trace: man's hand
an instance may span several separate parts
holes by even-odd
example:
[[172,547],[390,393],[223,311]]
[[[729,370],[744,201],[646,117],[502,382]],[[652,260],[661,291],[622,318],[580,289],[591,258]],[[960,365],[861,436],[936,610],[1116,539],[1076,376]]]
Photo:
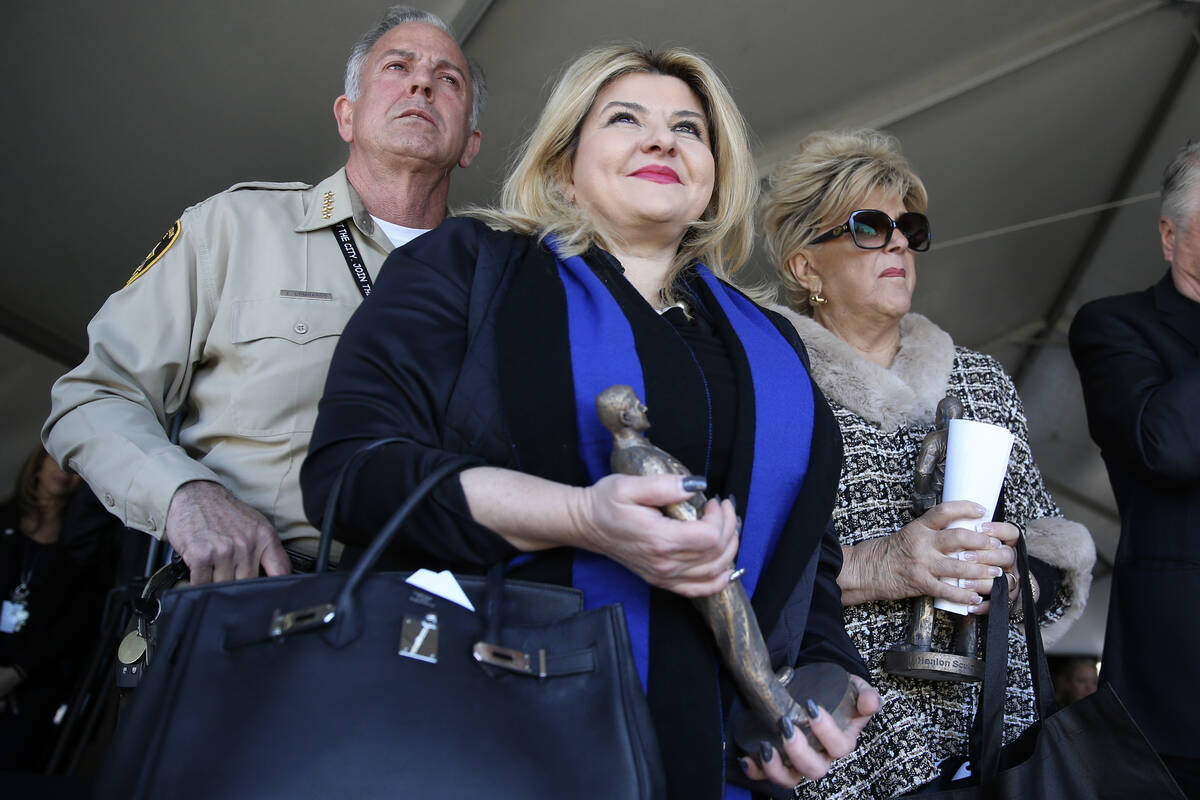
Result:
[[240,501],[219,484],[209,481],[191,481],[180,486],[171,498],[164,536],[190,569],[190,582],[194,585],[256,577],[261,564],[267,575],[283,575],[291,572],[290,562],[277,534],[262,514]]

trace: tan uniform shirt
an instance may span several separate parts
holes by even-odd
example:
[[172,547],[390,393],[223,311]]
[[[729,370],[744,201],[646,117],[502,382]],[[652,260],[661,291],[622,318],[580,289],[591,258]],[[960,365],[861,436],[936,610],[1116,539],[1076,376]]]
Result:
[[[52,390],[52,411],[41,433],[47,449],[59,463],[79,473],[108,508],[128,526],[161,537],[171,496],[182,483],[199,479],[219,482],[244,502],[262,512],[285,540],[317,536],[303,514],[298,473],[308,446],[328,366],[341,330],[362,299],[330,226],[347,219],[363,261],[374,279],[392,245],[369,217],[341,169],[314,188],[302,183],[243,183],[184,211],[175,238],[124,288],[111,295],[89,325],[89,354],[82,363],[57,381]],[[168,443],[167,419],[182,407],[187,407],[178,447]]]

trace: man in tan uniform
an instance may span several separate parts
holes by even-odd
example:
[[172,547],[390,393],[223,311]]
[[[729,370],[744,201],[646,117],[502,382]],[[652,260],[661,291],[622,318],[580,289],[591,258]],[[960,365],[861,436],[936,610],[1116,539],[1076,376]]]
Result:
[[[439,224],[445,215],[451,171],[471,164],[481,142],[476,123],[486,95],[481,71],[463,55],[444,22],[428,13],[396,5],[358,41],[347,63],[345,93],[333,103],[338,132],[350,147],[346,166],[314,187],[300,183],[243,183],[187,209],[121,290],[111,296],[89,324],[89,353],[83,363],[57,381],[52,391],[52,409],[41,436],[56,461],[81,474],[104,504],[128,526],[168,540],[190,568],[192,584],[225,580],[291,571],[281,540],[312,553],[317,533],[305,520],[298,481],[330,358],[342,330],[392,248]],[[184,414],[178,447],[169,443],[166,421],[178,411]]]

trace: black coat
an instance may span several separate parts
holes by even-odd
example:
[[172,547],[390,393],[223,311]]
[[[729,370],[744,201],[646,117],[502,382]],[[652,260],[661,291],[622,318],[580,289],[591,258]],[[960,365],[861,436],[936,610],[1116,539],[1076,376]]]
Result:
[[[338,468],[358,447],[385,436],[408,435],[418,444],[379,447],[348,480],[338,536],[351,542],[367,540],[429,468],[456,452],[479,456],[479,463],[516,469],[577,486],[589,483],[579,460],[564,299],[553,256],[532,238],[488,229],[481,222],[454,219],[392,254],[375,289],[347,325],[334,356],[301,481],[307,514],[318,521]],[[845,633],[836,577],[841,565],[840,549],[828,523],[841,460],[841,439],[830,409],[814,385],[814,430],[806,479],[751,599],[776,666],[831,660],[862,676],[866,668]],[[687,658],[713,664],[711,637],[696,627],[704,625],[685,599],[652,589],[649,696],[673,796],[710,797],[720,793],[723,737],[717,699],[689,684],[669,662]],[[707,418],[692,407],[705,402],[690,353],[676,350],[678,339],[654,334],[663,322],[613,268],[592,264],[630,319],[643,367],[654,442],[691,464],[704,464],[703,445],[692,454]],[[447,480],[399,533],[399,548],[415,564],[475,569],[517,553],[505,540],[471,520],[459,482]],[[724,487],[709,488],[745,498],[753,455],[754,415],[738,414],[734,451]],[[513,573],[527,579],[569,583],[570,561],[551,552]],[[790,325],[776,315],[764,312],[806,362],[806,353]],[[727,342],[736,373],[749,376],[748,361],[734,340]],[[799,580],[814,558],[819,558],[815,582]],[[733,328],[719,319],[716,326],[729,335]]]
[[1093,301],[1078,311],[1070,331],[1071,352],[1080,373],[1091,435],[1101,449],[1121,516],[1121,537],[1116,555],[1101,678],[1110,682],[1158,752],[1200,759],[1200,716],[1196,715],[1191,681],[1200,665],[1200,616],[1195,609],[1200,592],[1200,305],[1177,292],[1169,274],[1146,291]]

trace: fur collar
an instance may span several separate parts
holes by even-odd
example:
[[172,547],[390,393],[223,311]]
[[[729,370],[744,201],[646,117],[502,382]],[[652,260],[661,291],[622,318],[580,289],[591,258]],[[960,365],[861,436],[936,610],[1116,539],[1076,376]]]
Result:
[[908,313],[900,321],[900,349],[891,367],[887,370],[864,359],[847,344],[811,318],[781,306],[771,306],[793,324],[810,354],[812,377],[828,398],[888,432],[910,425],[922,427],[932,425],[937,404],[945,395],[954,360],[954,345],[949,335],[919,313]]

